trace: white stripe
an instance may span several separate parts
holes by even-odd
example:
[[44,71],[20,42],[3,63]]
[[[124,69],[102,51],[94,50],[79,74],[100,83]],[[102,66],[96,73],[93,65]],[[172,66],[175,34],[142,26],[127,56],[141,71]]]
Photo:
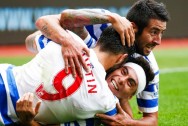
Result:
[[156,92],[152,92],[144,91],[138,94],[137,97],[138,98],[146,100],[150,100],[157,99],[158,98],[158,94],[155,93],[159,93],[158,92],[156,88]]
[[146,113],[151,113],[159,111],[158,110],[158,106],[150,108],[139,107],[139,110]]
[[175,68],[168,68],[162,69],[160,70],[160,74],[172,73],[181,72],[188,72],[188,67],[177,67]]

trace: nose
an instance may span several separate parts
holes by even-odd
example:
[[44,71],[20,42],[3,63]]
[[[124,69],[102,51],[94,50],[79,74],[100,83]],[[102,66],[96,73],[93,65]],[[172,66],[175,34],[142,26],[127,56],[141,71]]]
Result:
[[128,78],[128,76],[121,76],[119,79],[119,84],[122,85],[126,83]]
[[161,44],[161,40],[162,36],[161,34],[157,35],[156,35],[153,42],[157,45],[160,45]]

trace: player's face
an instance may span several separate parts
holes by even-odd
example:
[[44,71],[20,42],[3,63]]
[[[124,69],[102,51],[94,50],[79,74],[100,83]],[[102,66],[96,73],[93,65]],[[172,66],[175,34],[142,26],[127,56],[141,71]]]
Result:
[[161,21],[156,19],[150,19],[148,26],[144,28],[141,34],[142,35],[140,35],[136,37],[136,41],[135,41],[138,53],[139,53],[146,56],[150,54],[150,53],[156,46],[161,44],[161,40],[163,33],[166,29],[166,22]]
[[135,72],[132,68],[127,66],[124,66],[114,71],[108,76],[106,80],[108,83],[109,88],[110,88],[114,95],[118,98],[131,98],[134,93],[136,92],[138,85],[138,80],[137,76]]

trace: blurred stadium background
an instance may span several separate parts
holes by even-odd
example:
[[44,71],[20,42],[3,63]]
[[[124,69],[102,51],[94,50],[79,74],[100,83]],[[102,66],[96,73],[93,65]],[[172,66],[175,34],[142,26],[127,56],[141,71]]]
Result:
[[[160,76],[160,80],[159,121],[159,126],[187,126],[188,122],[187,118],[188,118],[188,59],[188,16],[186,16],[188,11],[187,4],[188,6],[188,0],[155,0],[157,1],[165,3],[169,12],[171,16],[171,21],[168,23],[166,32],[162,41],[162,45],[158,47],[154,52],[158,62],[160,69],[161,74]],[[0,4],[0,63],[11,63],[16,65],[20,65],[30,60],[34,55],[30,53],[25,49],[24,42],[26,36],[36,30],[35,25],[35,20],[39,17],[43,15],[60,13],[63,10],[67,8],[84,8],[82,7],[91,8],[104,8],[114,12],[118,13],[123,16],[126,14],[130,7],[136,0],[125,0],[127,1],[119,0],[114,1],[104,0],[79,0],[40,0],[40,4],[38,0],[27,0],[29,1],[21,0],[1,0]],[[131,102],[135,114],[135,118],[139,118],[142,114],[139,114],[136,105],[135,98]]]

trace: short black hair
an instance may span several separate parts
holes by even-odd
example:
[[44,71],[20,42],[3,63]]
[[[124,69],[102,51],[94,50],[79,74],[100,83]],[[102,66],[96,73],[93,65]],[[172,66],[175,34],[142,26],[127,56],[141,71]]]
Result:
[[[97,43],[97,46],[98,44],[100,46],[100,50],[103,51],[104,51],[114,54],[123,54],[127,53],[129,55],[133,55],[131,54],[135,53],[135,51],[134,47],[128,47],[127,45],[123,46],[121,40],[119,33],[111,26],[110,26],[106,28],[102,33]],[[126,43],[126,40],[125,41]]]
[[145,27],[147,27],[148,23],[149,23],[150,19],[157,19],[162,21],[167,22],[170,20],[170,16],[167,10],[165,5],[162,3],[157,2],[153,0],[140,0],[136,2],[135,2],[128,12],[126,17],[129,21],[133,22],[137,25],[138,29],[138,35],[140,35]]

